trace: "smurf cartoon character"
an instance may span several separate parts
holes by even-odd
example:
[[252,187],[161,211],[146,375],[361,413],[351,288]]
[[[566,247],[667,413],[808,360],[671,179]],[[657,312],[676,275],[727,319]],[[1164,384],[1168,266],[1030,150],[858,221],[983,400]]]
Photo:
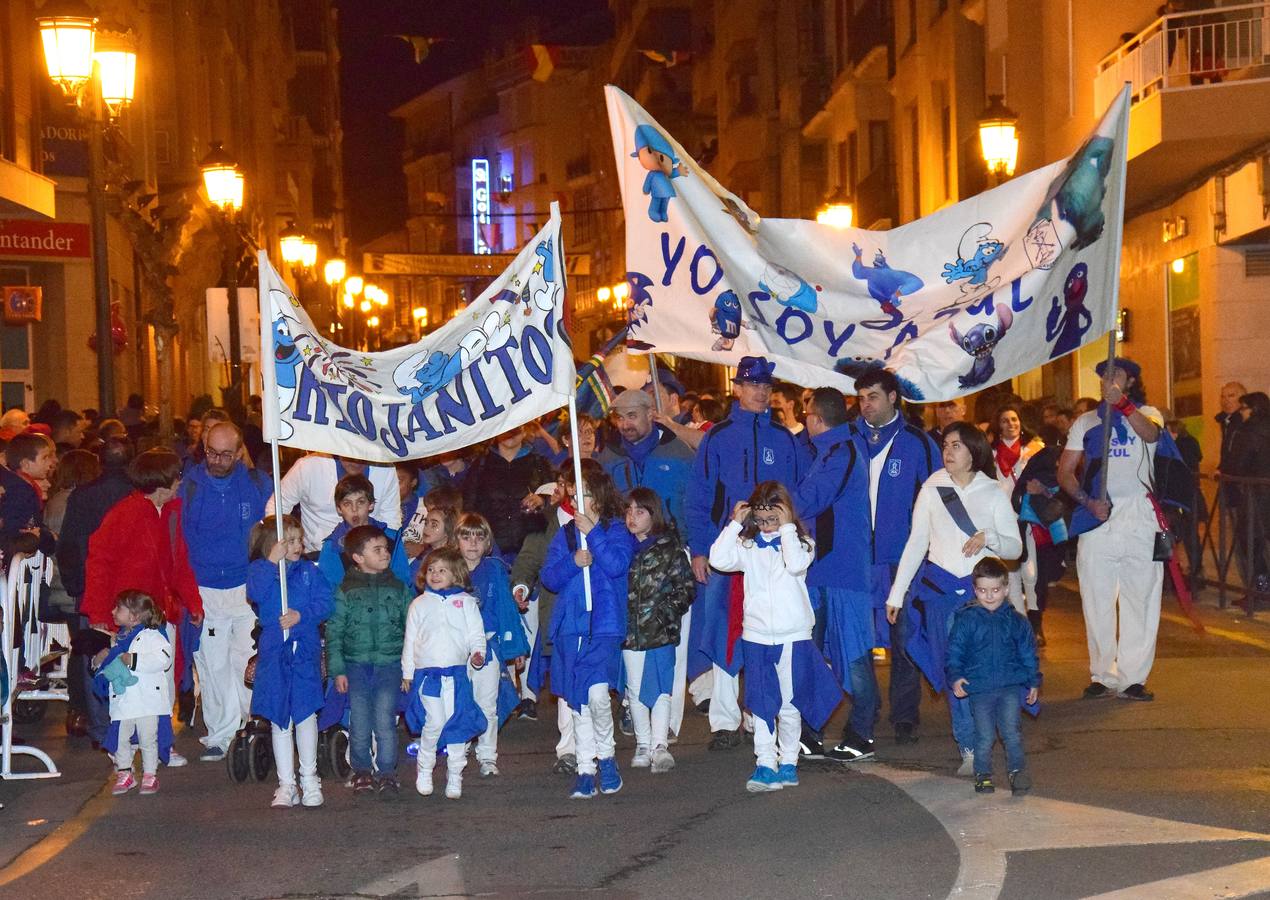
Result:
[[492,310],[486,316],[481,326],[466,333],[455,350],[448,353],[442,350],[423,349],[407,357],[394,370],[393,379],[400,393],[409,397],[412,403],[419,403],[446,386],[485,352],[498,349],[506,343],[511,333],[508,314]]
[[742,326],[742,313],[739,298],[733,290],[725,290],[717,297],[709,314],[713,329],[719,334],[711,349],[716,352],[731,350]]
[[296,398],[301,367],[303,363],[303,355],[296,343],[295,336],[300,324],[298,319],[288,313],[292,300],[286,293],[274,290],[270,292],[273,306],[278,312],[272,323],[274,363],[279,415],[279,438],[286,439],[292,437],[294,429],[284,414],[290,409]]
[[[989,268],[1006,253],[1006,245],[992,236],[992,226],[986,222],[979,222],[967,229],[963,234],[958,247],[958,257],[953,263],[944,263],[943,276],[946,283],[951,284],[961,280],[960,288],[963,294],[983,293],[985,288],[989,288],[988,279]],[[998,279],[993,279],[994,285]]]
[[652,125],[644,124],[637,127],[634,134],[635,151],[631,154],[648,173],[643,184],[642,192],[650,197],[649,215],[650,221],[663,223],[668,221],[667,213],[669,200],[678,196],[671,180],[686,174],[679,169],[681,164],[668,140]]
[[767,293],[781,305],[795,308],[808,313],[815,313],[818,307],[817,290],[803,280],[800,276],[778,264],[769,262],[758,282],[759,288]]

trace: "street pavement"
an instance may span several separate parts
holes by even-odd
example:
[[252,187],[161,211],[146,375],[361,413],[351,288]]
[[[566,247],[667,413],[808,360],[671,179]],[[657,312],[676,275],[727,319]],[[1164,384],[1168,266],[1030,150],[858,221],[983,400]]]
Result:
[[[497,896],[940,898],[1185,898],[1270,896],[1270,704],[1266,703],[1270,625],[1204,604],[1207,636],[1196,635],[1167,595],[1151,703],[1078,699],[1088,675],[1078,598],[1061,587],[1047,616],[1042,714],[1023,726],[1035,788],[1027,797],[975,795],[969,780],[953,776],[958,760],[942,698],[925,697],[918,744],[897,747],[885,719],[879,724],[877,762],[847,765],[825,761],[800,765],[801,786],[772,794],[747,795],[743,784],[754,763],[750,746],[711,754],[706,719],[690,711],[674,753],[678,766],[665,776],[628,768],[633,739],[618,738],[626,785],[620,793],[585,802],[568,800],[571,779],[553,775],[554,708],[543,703],[537,723],[511,721],[500,736],[500,777],[482,780],[470,763],[460,802],[403,792],[401,801],[355,800],[346,787],[327,779],[325,808],[270,810],[273,784],[232,784],[222,764],[199,764],[194,735],[177,736],[190,767],[160,772],[162,790],[155,797],[110,797],[108,760],[60,734],[60,706],[29,737],[55,757],[65,774],[49,781],[0,782],[0,898],[248,898]],[[827,733],[840,730],[841,711]]]

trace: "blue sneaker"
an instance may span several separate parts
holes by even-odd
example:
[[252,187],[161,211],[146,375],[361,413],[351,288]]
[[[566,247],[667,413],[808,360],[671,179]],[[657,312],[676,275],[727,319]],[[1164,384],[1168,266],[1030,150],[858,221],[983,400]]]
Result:
[[600,791],[604,794],[615,794],[623,787],[623,782],[614,757],[610,757],[598,761]]
[[592,799],[596,794],[596,785],[595,776],[590,774],[579,774],[576,779],[573,791],[570,795],[571,799]]
[[776,772],[776,779],[779,784],[783,786],[798,786],[799,782],[797,770],[796,766],[792,764],[780,765]]
[[783,784],[779,779],[776,770],[763,766],[757,766],[746,785],[747,792],[754,793],[782,790]]

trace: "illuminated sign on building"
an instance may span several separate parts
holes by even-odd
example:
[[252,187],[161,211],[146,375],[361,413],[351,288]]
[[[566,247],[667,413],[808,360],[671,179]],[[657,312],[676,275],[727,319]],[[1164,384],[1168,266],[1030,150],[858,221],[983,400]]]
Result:
[[489,160],[482,158],[473,158],[471,162],[472,184],[472,229],[474,254],[490,254],[492,251],[485,236],[491,222],[490,172]]

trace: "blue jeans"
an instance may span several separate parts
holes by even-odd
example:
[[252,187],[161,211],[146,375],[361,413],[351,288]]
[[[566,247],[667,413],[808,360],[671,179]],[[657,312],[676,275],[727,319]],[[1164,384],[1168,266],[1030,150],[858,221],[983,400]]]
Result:
[[974,724],[974,767],[976,775],[990,775],[992,771],[992,753],[998,731],[1006,753],[1007,771],[1013,772],[1025,769],[1025,759],[1021,735],[1020,690],[1018,684],[994,690],[970,695],[969,702]]
[[895,623],[890,626],[891,658],[891,678],[889,691],[890,707],[890,721],[895,725],[905,724],[916,725],[919,721],[919,708],[921,696],[921,674],[904,649],[912,624],[906,608]]
[[973,715],[969,698],[957,698],[949,688],[945,693],[949,709],[953,734],[959,750],[972,749],[977,748],[977,740],[976,721]]
[[398,744],[395,719],[400,697],[401,671],[399,664],[374,665],[367,663],[349,663],[347,672],[350,721],[349,730],[351,766],[355,773],[368,774],[372,771],[371,738],[373,733],[375,741],[374,769],[381,777],[395,774],[398,752]]
[[849,676],[851,688],[852,702],[847,725],[861,737],[869,740],[873,738],[874,728],[880,702],[880,697],[874,667],[873,657],[871,653],[849,663]]

